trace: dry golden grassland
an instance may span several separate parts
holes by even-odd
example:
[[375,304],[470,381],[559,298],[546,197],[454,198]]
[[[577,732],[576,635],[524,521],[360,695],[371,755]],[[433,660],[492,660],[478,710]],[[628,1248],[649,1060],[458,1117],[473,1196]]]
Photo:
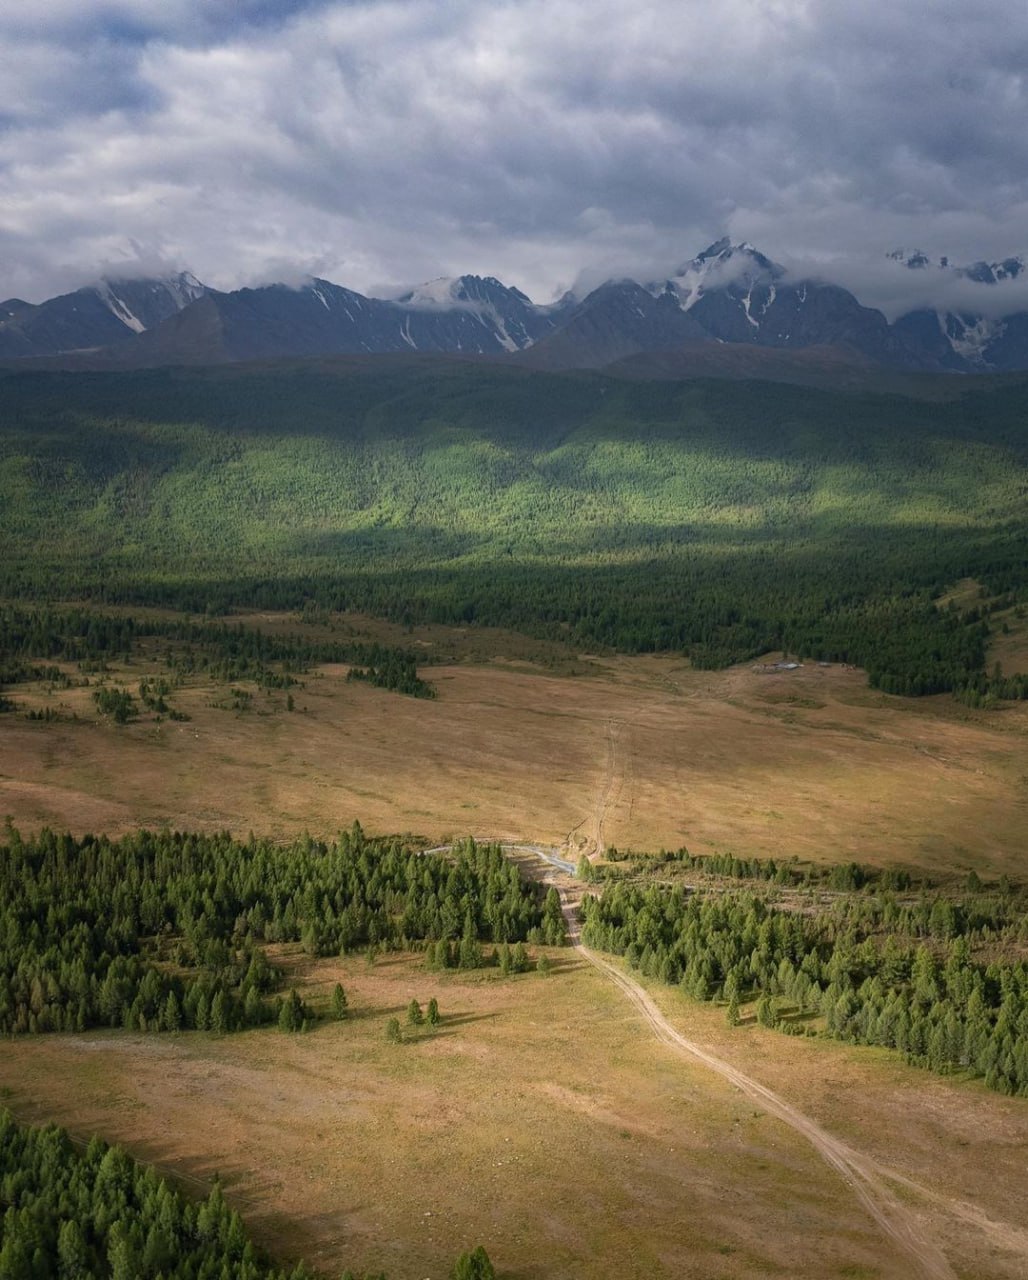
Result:
[[[904,864],[948,872],[1022,875],[1028,822],[1028,706],[973,713],[947,697],[907,701],[872,692],[860,671],[809,664],[797,671],[766,673],[749,664],[722,673],[693,672],[683,660],[663,657],[560,658],[559,651],[504,635],[441,629],[404,639],[459,660],[424,669],[439,691],[436,701],[415,700],[345,680],[346,667],[324,667],[306,677],[290,714],[283,691],[253,691],[253,710],[233,712],[225,686],[192,680],[171,699],[191,720],[158,722],[148,713],[125,727],[99,720],[88,688],[56,691],[19,686],[14,695],[22,709],[53,707],[80,718],[41,724],[10,713],[0,723],[0,810],[22,825],[116,832],[143,824],[292,836],[302,828],[327,834],[359,817],[368,830],[523,837],[581,848],[601,844],[645,850],[686,845],[691,851]],[[134,692],[141,676],[161,670],[156,653],[112,674]],[[543,664],[564,661],[582,674],[556,674]]]
[[[632,1007],[610,983],[571,953],[552,952],[552,975],[429,974],[415,957],[386,955],[370,970],[362,957],[312,962],[289,952],[304,995],[324,1001],[338,979],[348,991],[352,1017],[294,1037],[267,1030],[219,1038],[196,1033],[146,1037],[117,1033],[10,1040],[0,1058],[0,1090],[19,1116],[59,1121],[83,1135],[97,1130],[173,1174],[206,1180],[218,1173],[260,1241],[284,1257],[303,1256],[331,1276],[344,1267],[385,1269],[391,1280],[444,1276],[457,1251],[483,1241],[505,1280],[605,1280],[609,1277],[792,1277],[896,1280],[911,1275],[910,1260],[880,1233],[848,1187],[799,1136],[706,1070],[656,1042]],[[721,1012],[655,987],[654,993],[674,1023],[769,1084],[835,1132],[934,1194],[903,1193],[925,1231],[942,1243],[959,1275],[979,1279],[1022,1276],[1028,1241],[1015,1227],[1028,1187],[1024,1162],[1028,1117],[1024,1103],[919,1073],[891,1055],[781,1036],[752,1025],[728,1032]],[[385,1021],[435,994],[444,1013],[440,1027],[399,1046],[385,1041]],[[959,1216],[965,1202],[997,1226]]]
[[[223,1176],[230,1196],[268,1247],[326,1270],[383,1268],[393,1280],[443,1276],[457,1252],[482,1241],[507,1280],[609,1277],[796,1277],[889,1280],[910,1275],[910,1261],[882,1236],[848,1187],[799,1136],[708,1071],[655,1041],[634,1009],[603,976],[566,952],[549,978],[427,973],[415,956],[309,961],[289,947],[281,956],[306,996],[325,1003],[334,981],[344,982],[354,1016],[295,1037],[268,1030],[231,1036],[94,1034],[9,1040],[0,1054],[0,1091],[17,1114],[102,1134],[183,1177]],[[326,835],[358,818],[369,831],[518,836],[589,849],[597,844],[912,865],[943,872],[1023,875],[1028,813],[1028,706],[974,713],[946,698],[906,701],[868,691],[862,672],[813,664],[793,672],[695,672],[675,658],[570,657],[561,649],[502,633],[437,628],[417,633],[334,621],[451,659],[424,672],[439,688],[436,701],[414,700],[345,680],[345,667],[311,672],[287,712],[285,691],[253,692],[253,711],[228,711],[225,686],[195,678],[170,698],[191,720],[109,724],[98,719],[89,688],[17,687],[19,710],[54,708],[79,719],[39,724],[14,711],[0,719],[0,810],[22,827],[120,832],[143,824],[292,836],[303,828]],[[1028,1110],[1023,1102],[908,1068],[893,1054],[724,1025],[724,1013],[655,987],[652,992],[675,1025],[777,1091],[836,1134],[933,1193],[902,1193],[966,1280],[1024,1276],[1028,1239],[1014,1227],[1028,1193]],[[385,1021],[435,994],[445,1017],[440,1029],[398,1047],[385,1042]],[[111,675],[130,689],[161,668],[157,649]],[[261,625],[296,631],[297,619],[263,618]]]

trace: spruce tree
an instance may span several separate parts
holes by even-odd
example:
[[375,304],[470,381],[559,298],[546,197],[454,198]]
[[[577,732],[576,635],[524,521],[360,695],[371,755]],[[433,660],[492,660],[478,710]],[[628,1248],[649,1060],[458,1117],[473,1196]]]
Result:
[[342,1020],[346,1018],[348,1005],[347,998],[341,984],[337,983],[334,988],[332,996],[332,1012],[336,1020]]

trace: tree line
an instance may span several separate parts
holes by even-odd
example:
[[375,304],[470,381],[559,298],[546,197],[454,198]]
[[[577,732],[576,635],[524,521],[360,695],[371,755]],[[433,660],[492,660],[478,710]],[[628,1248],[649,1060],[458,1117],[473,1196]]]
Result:
[[410,650],[354,639],[313,640],[299,635],[271,636],[254,627],[207,620],[201,622],[115,615],[92,609],[0,605],[0,687],[30,680],[66,680],[54,660],[76,661],[84,671],[104,671],[108,662],[130,660],[144,641],[161,642],[166,667],[178,676],[201,673],[222,681],[253,679],[261,688],[288,688],[297,683],[296,677],[318,663],[352,663],[358,677],[380,687],[423,697],[434,696],[434,688],[417,674],[417,658]]
[[299,1029],[314,1016],[295,993],[272,1000],[281,978],[266,958],[265,944],[299,941],[310,956],[341,955],[358,948],[431,948],[434,965],[443,955],[466,968],[483,964],[482,940],[504,947],[530,939],[561,941],[564,920],[540,887],[522,879],[497,847],[462,842],[449,857],[424,856],[402,839],[369,838],[357,823],[329,843],[306,836],[287,845],[222,835],[140,831],[113,841],[104,836],[57,835],[48,830],[25,839],[10,825],[0,853],[0,1033],[75,1031],[94,1026],[120,1026],[139,1031],[205,1030],[227,1032],[276,1020],[285,1029]]
[[[283,1269],[250,1239],[238,1213],[228,1207],[218,1181],[200,1203],[184,1197],[167,1179],[96,1136],[81,1148],[57,1125],[35,1128],[19,1125],[7,1110],[0,1111],[0,1275],[6,1280],[33,1280],[108,1277],[112,1280],[317,1280],[304,1263]],[[457,1259],[451,1274],[459,1280],[493,1280],[494,1272],[485,1250],[481,1246]],[[348,1269],[340,1280],[356,1280]],[[364,1280],[385,1280],[381,1273]]]
[[895,1048],[916,1064],[938,1072],[967,1071],[998,1091],[1028,1096],[1028,962],[1021,958],[1028,931],[1023,902],[1008,895],[974,895],[957,902],[938,895],[903,904],[891,894],[846,896],[826,911],[788,911],[748,893],[732,890],[719,895],[619,882],[583,899],[585,944],[623,956],[644,974],[681,987],[692,998],[727,1002],[730,1022],[737,1021],[740,1003],[755,1000],[758,1022],[796,1033],[817,1018],[834,1038]]

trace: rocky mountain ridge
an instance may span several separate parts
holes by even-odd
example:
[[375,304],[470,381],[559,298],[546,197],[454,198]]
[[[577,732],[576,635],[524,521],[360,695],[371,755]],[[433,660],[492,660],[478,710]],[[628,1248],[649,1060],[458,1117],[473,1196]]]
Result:
[[819,351],[879,367],[916,371],[983,372],[1028,368],[1028,309],[1001,315],[994,305],[977,309],[962,304],[970,296],[1001,304],[1026,267],[1021,257],[957,268],[944,259],[935,264],[919,251],[889,255],[901,268],[938,273],[962,305],[913,309],[890,323],[881,311],[863,305],[851,291],[823,279],[799,278],[750,245],[722,239],[660,281],[608,280],[581,298],[568,294],[556,304],[541,306],[495,278],[470,275],[434,280],[388,299],[370,297],[317,277],[297,286],[274,284],[225,292],[210,289],[186,272],[158,279],[108,280],[35,305],[14,298],[0,304],[0,360],[73,357],[108,367],[228,362],[283,357],[418,352],[511,359],[539,368],[603,367],[645,353],[670,352],[715,343],[734,350],[765,348],[784,352]]

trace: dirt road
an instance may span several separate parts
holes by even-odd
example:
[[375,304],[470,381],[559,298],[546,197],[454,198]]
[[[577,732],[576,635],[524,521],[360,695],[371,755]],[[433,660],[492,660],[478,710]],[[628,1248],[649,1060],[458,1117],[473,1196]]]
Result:
[[[871,1159],[838,1140],[775,1093],[689,1039],[673,1028],[645,990],[622,970],[585,947],[580,940],[576,904],[566,888],[558,885],[572,943],[584,958],[617,985],[636,1006],[657,1038],[667,1045],[702,1062],[807,1139],[830,1166],[840,1174],[886,1236],[912,1260],[915,1274],[926,1280],[957,1280],[957,1275],[938,1246],[926,1236],[916,1216],[891,1191],[886,1181],[893,1176]],[[921,1191],[926,1197],[930,1195],[906,1178],[895,1179],[909,1190]]]
[[[924,1280],[959,1280],[942,1249],[930,1238],[918,1216],[891,1189],[900,1186],[909,1200],[915,1197],[923,1203],[932,1202],[949,1217],[983,1232],[993,1249],[1028,1259],[1028,1231],[1018,1225],[994,1220],[974,1205],[951,1197],[923,1185],[842,1142],[779,1095],[674,1029],[644,988],[620,968],[581,944],[578,903],[582,885],[570,886],[567,880],[548,873],[543,878],[559,890],[570,941],[581,956],[620,988],[641,1014],[656,1037],[668,1046],[703,1063],[808,1140],[828,1164],[837,1171],[884,1234],[912,1261],[912,1274]],[[517,844],[493,839],[507,850],[534,854],[567,875],[575,874],[571,863],[543,844]],[[427,852],[441,852],[452,847],[447,845]]]

